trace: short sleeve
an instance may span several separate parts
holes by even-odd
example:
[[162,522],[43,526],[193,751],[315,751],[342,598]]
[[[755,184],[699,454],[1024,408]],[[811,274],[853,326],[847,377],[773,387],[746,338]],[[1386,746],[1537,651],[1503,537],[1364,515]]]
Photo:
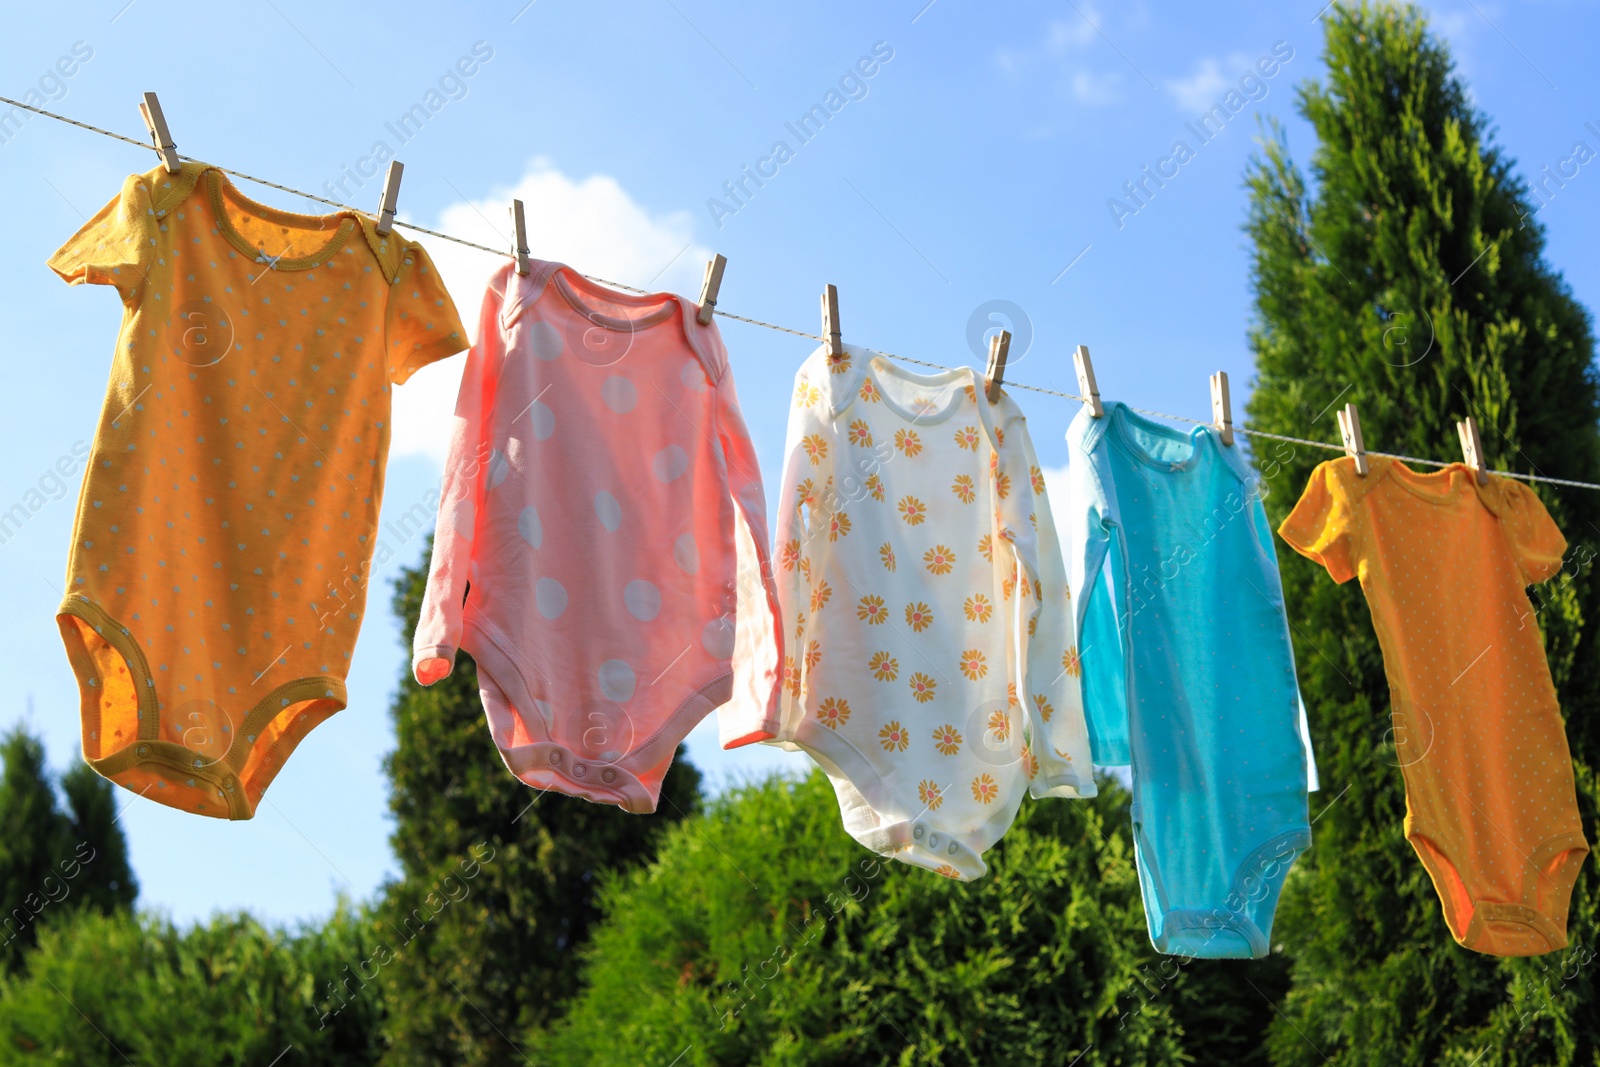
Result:
[[1321,463],[1314,471],[1300,499],[1278,530],[1280,536],[1300,554],[1324,566],[1335,581],[1342,584],[1357,576],[1359,524],[1352,497],[1339,464],[1349,465],[1349,459]]
[[1506,478],[1500,483],[1502,505],[1499,511],[1501,525],[1517,564],[1527,583],[1536,585],[1552,577],[1562,568],[1567,542],[1538,496],[1529,486]]
[[158,223],[153,210],[149,189],[142,175],[130,175],[119,194],[103,207],[48,259],[48,266],[70,284],[102,284],[115,286],[126,304],[135,299],[156,254]]
[[396,385],[403,384],[418,368],[468,348],[467,338],[456,308],[437,270],[421,245],[411,241],[405,246],[400,267],[391,286],[386,309],[386,333],[389,379]]

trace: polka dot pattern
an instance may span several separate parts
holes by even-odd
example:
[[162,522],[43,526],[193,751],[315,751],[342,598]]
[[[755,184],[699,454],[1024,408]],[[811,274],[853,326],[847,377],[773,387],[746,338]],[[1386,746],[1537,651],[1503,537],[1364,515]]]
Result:
[[617,703],[624,703],[632,698],[636,684],[636,677],[634,671],[626,661],[619,659],[608,659],[600,665],[597,677],[601,693],[608,699]]
[[[377,540],[380,481],[387,450],[391,390],[422,366],[467,347],[455,310],[424,249],[353,215],[303,216],[274,210],[243,197],[220,172],[187,162],[176,176],[158,170],[129,178],[118,197],[52,256],[51,266],[68,281],[115,285],[130,309],[113,362],[106,412],[88,460],[63,612],[83,624],[67,643],[81,687],[100,696],[85,755],[107,776],[162,803],[219,818],[249,818],[271,778],[309,730],[344,705],[343,680],[364,613],[367,577]],[[476,522],[470,503],[455,502],[441,512],[441,527],[470,540]],[[241,745],[219,739],[251,724]],[[91,642],[87,633],[110,633],[116,640]]]
[[[955,878],[974,879],[986,871],[982,855],[1010,825],[1025,795],[1094,795],[1088,740],[1076,683],[1060,665],[1071,627],[1058,542],[1049,521],[1030,522],[1035,511],[1049,516],[1042,490],[1027,477],[1032,447],[1019,411],[1007,398],[993,405],[975,391],[970,370],[918,376],[854,348],[832,357],[820,350],[807,360],[796,377],[787,433],[793,445],[776,508],[779,518],[775,568],[788,631],[784,636],[781,737],[849,772],[850,781],[836,781],[845,825],[868,848]],[[739,629],[711,622],[700,635],[705,648],[744,648]],[[1051,710],[1024,721],[1023,700],[1033,709],[1035,695]]]
[[555,578],[544,577],[537,580],[535,588],[536,603],[539,613],[546,619],[555,620],[565,612],[568,604],[568,594],[563,584]]
[[1295,550],[1326,567],[1337,582],[1358,578],[1368,601],[1391,687],[1390,718],[1376,730],[1387,760],[1399,768],[1406,786],[1409,839],[1436,886],[1450,933],[1465,947],[1494,955],[1539,954],[1564,947],[1570,894],[1586,850],[1565,729],[1539,632],[1538,612],[1524,588],[1556,576],[1566,563],[1567,543],[1531,486],[1492,475],[1485,486],[1461,463],[1422,475],[1398,461],[1370,456],[1367,476],[1356,475],[1351,459],[1321,463],[1279,532]]
[[682,446],[670,445],[656,453],[651,462],[651,470],[657,480],[664,483],[671,483],[684,475],[688,468],[688,457]]
[[530,325],[528,332],[531,352],[537,360],[547,362],[559,359],[565,348],[565,343],[561,331],[554,325],[545,321],[536,321]]
[[629,379],[618,375],[613,375],[606,378],[601,387],[601,396],[604,403],[614,414],[626,414],[632,411],[638,403],[637,389]]
[[708,622],[701,631],[701,645],[709,655],[719,659],[731,657],[735,646],[735,626],[731,620],[718,618]]
[[604,490],[595,494],[593,506],[595,514],[605,529],[611,532],[616,532],[620,527],[622,520],[621,506],[615,496]]
[[510,466],[505,455],[498,450],[491,450],[486,483],[486,488],[492,490],[498,487],[505,479],[510,471]]
[[673,559],[676,564],[685,574],[694,575],[699,571],[699,555],[698,548],[692,533],[685,533],[673,540]]
[[556,421],[554,413],[550,407],[537,399],[530,407],[529,416],[535,439],[539,441],[547,441],[556,430]]
[[[462,441],[483,441],[493,450],[488,464],[475,463],[474,447],[462,443],[449,457],[445,482],[480,500],[472,539],[450,526],[439,537],[413,649],[419,666],[452,651],[455,633],[476,660],[490,729],[513,772],[530,784],[647,812],[659,788],[661,762],[701,716],[727,703],[720,721],[744,736],[773,731],[766,712],[777,681],[775,599],[765,563],[765,508],[755,457],[732,393],[716,328],[699,326],[677,297],[616,294],[551,264],[537,264],[529,275],[499,274],[486,300],[501,303],[497,325],[470,354],[458,411],[470,426]],[[481,563],[484,577],[463,603],[462,569]],[[510,459],[514,474],[486,492],[500,451]],[[751,655],[735,663],[735,639],[749,628]]]
[[627,611],[636,619],[642,622],[648,622],[654,620],[661,610],[661,594],[659,588],[648,580],[638,579],[628,583],[623,589],[623,598]]
[[541,547],[543,539],[542,527],[537,508],[531,505],[522,509],[518,517],[518,531],[523,540],[531,547],[536,549]]

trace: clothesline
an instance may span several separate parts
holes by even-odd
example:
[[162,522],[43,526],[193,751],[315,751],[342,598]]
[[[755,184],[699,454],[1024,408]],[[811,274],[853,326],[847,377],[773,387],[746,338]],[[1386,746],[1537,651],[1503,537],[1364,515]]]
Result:
[[[156,151],[152,144],[0,95],[0,103],[23,109],[63,123],[148,150]],[[228,175],[338,209],[358,212],[362,209],[230,168],[207,164]],[[515,258],[512,253],[395,218],[394,225],[507,259]],[[1272,433],[1234,424],[1234,432],[1248,436],[1281,441],[1341,453],[1346,450],[1342,444]],[[821,342],[822,336],[714,308],[713,315],[755,326]],[[1600,491],[1600,484],[1506,471],[1490,471],[1503,477]],[[1068,392],[1007,380],[1005,388],[1026,391],[1087,403],[1089,398]],[[1443,468],[1453,463],[1393,453],[1369,450],[1364,454],[1398,460],[1409,464]],[[1195,425],[1210,425],[1208,421],[1130,406],[1130,410],[1157,418]],[[948,366],[863,347],[865,351],[899,361],[940,370],[953,369]],[[585,274],[589,280],[621,290],[646,295],[648,290],[603,278]],[[190,156],[179,155],[183,161],[205,162]]]

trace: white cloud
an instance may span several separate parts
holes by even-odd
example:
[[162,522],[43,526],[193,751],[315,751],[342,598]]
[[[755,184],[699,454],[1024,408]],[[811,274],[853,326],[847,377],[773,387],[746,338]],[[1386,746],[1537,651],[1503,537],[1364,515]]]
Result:
[[[514,198],[524,201],[530,247],[535,258],[564,262],[585,273],[641,288],[679,292],[696,298],[710,250],[694,243],[694,228],[688,211],[653,214],[609,176],[569,177],[543,158],[534,160],[517,185],[495,189],[485,198],[448,205],[428,227],[496,248],[511,248],[509,205]],[[426,367],[394,392],[391,455],[425,454],[443,466],[464,357],[458,355]],[[476,338],[478,312],[488,280],[506,260],[481,251],[422,235],[421,240],[444,279],[471,338]]]
[[1099,15],[1092,5],[1083,4],[1082,11],[1093,23],[1081,17],[1069,20],[1063,19],[1053,20],[1047,28],[1044,39],[1048,50],[1055,53],[1071,50],[1080,50],[1092,44],[1097,35],[1094,26],[1100,24]]
[[1200,59],[1193,74],[1186,78],[1166,80],[1165,86],[1180,108],[1189,112],[1201,112],[1210,109],[1218,100],[1253,65],[1250,57],[1241,53],[1234,53],[1222,60],[1214,57],[1204,57]]
[[1104,106],[1115,102],[1120,97],[1117,88],[1120,83],[1120,76],[1114,73],[1099,75],[1086,70],[1078,70],[1071,75],[1069,83],[1072,97],[1076,102],[1090,106]]
[[1078,11],[1070,17],[1050,20],[1036,39],[1024,47],[998,49],[995,54],[996,65],[1014,85],[1033,75],[1056,79],[1056,91],[1063,97],[1081,105],[1097,107],[1109,105],[1120,99],[1121,75],[1115,72],[1098,73],[1086,67],[1087,53],[1100,38],[1096,26],[1104,26],[1105,18],[1091,3],[1078,3]]

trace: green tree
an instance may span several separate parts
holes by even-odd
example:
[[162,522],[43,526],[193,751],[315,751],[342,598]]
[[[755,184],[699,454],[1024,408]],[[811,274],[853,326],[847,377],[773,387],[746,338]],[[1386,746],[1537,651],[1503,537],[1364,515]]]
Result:
[[380,928],[369,913],[352,911],[342,901],[329,921],[292,932],[265,928],[247,915],[222,915],[182,931],[161,918],[122,910],[106,916],[87,908],[44,928],[23,972],[0,981],[0,1067],[71,1063],[75,1067],[126,1067],[128,1063],[180,1064],[184,1067],[266,1067],[293,1063],[331,1067],[366,1067],[379,1061],[381,1008],[380,984],[363,978],[382,967]]
[[[700,775],[683,757],[682,746],[663,784],[658,811],[647,817],[555,793],[530,790],[507,772],[485,725],[474,662],[461,653],[451,676],[424,689],[407,672],[393,708],[398,747],[387,759],[396,828],[391,838],[403,878],[387,887],[379,910],[396,959],[382,971],[389,1006],[387,1064],[521,1064],[524,1037],[558,1013],[578,985],[578,953],[598,915],[597,895],[604,873],[649,859],[663,830],[698,808]],[[408,635],[418,622],[427,560],[398,579],[394,605]]]
[[88,860],[86,873],[76,882],[75,892],[80,902],[104,912],[132,907],[138,895],[138,883],[131,866],[126,838],[117,822],[120,808],[132,798],[131,794],[120,794],[113,786],[85,763],[76,764],[62,776],[62,790],[67,800],[67,828],[76,854],[82,844],[88,845],[92,858]]
[[[1256,428],[1298,436],[1337,403],[1357,402],[1369,449],[1446,458],[1457,450],[1454,421],[1475,415],[1491,467],[1600,481],[1597,393],[1590,319],[1543,256],[1544,235],[1526,191],[1454,74],[1449,54],[1413,7],[1361,5],[1325,15],[1327,83],[1302,88],[1297,105],[1318,136],[1309,184],[1291,160],[1281,131],[1268,140],[1249,177],[1257,321],[1252,338],[1259,375],[1248,411]],[[1569,929],[1574,954],[1499,961],[1455,945],[1430,882],[1404,837],[1405,799],[1388,717],[1390,695],[1364,596],[1354,583],[1338,587],[1308,561],[1284,552],[1283,582],[1325,791],[1314,805],[1316,843],[1288,884],[1276,935],[1293,955],[1292,986],[1270,1038],[1278,1064],[1385,1063],[1531,1064],[1597,1062],[1595,948],[1600,891],[1591,860],[1578,879]],[[1586,834],[1596,840],[1596,767],[1600,765],[1600,686],[1592,630],[1600,589],[1592,575],[1600,494],[1542,484],[1537,490],[1574,546],[1567,571],[1533,594],[1571,739]],[[1263,450],[1275,521],[1286,515],[1322,452],[1278,443]]]
[[113,787],[82,763],[63,776],[69,810],[62,812],[41,743],[19,727],[0,740],[0,900],[3,941],[0,945],[0,969],[14,970],[37,940],[40,924],[56,916],[86,906],[105,912],[131,906],[137,895],[137,884],[129,866],[126,841],[115,819]]
[[[534,1055],[549,1064],[1062,1064],[1187,1063],[1185,1024],[1230,1015],[1196,987],[1219,975],[1154,952],[1147,938],[1129,835],[1128,795],[1108,779],[1096,800],[1025,802],[1016,824],[986,856],[990,873],[965,885],[867,852],[844,832],[828,779],[817,771],[798,783],[778,776],[712,800],[708,812],[671,831],[654,864],[609,879],[603,898],[607,916],[587,949],[586,988]],[[1261,1029],[1250,1032],[1195,1034],[1192,1039],[1227,1062],[1245,1063]]]

